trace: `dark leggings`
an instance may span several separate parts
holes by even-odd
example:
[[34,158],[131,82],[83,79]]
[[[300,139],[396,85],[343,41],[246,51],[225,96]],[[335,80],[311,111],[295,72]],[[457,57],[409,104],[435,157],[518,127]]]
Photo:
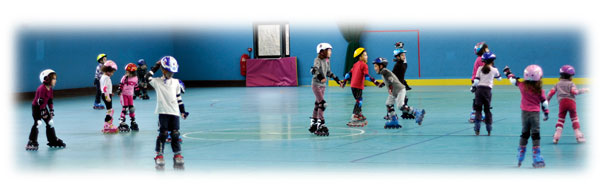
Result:
[[157,138],[155,150],[157,153],[162,154],[164,151],[164,146],[170,130],[171,140],[171,145],[172,149],[175,154],[179,154],[181,150],[180,144],[178,140],[180,135],[179,130],[180,125],[179,124],[179,116],[163,114],[159,114],[159,134]]
[[362,111],[362,91],[364,90],[357,88],[351,88],[352,92],[353,95],[356,101],[354,106],[353,113],[354,114],[360,114]]
[[96,88],[95,104],[100,104],[101,97],[102,93],[101,92],[99,79],[95,79],[94,84]]
[[487,131],[491,131],[492,129],[492,114],[490,110],[490,105],[492,97],[491,88],[487,86],[478,86],[476,91],[475,94],[475,111],[476,113],[474,130],[478,132],[480,128],[480,124],[482,116],[482,109],[485,114],[486,115],[484,121],[485,122]]
[[[49,121],[51,120],[51,116],[46,108],[42,109],[41,110],[39,106],[33,105],[32,106],[32,114],[34,121],[33,125],[30,132],[29,139],[30,140],[34,142],[37,142],[39,131],[37,126],[42,124],[37,124],[38,119],[39,120],[43,120],[46,124],[46,135],[48,142],[52,142],[57,140],[56,134],[54,128],[55,127],[50,126]],[[43,117],[42,115],[42,111],[44,111],[45,115]]]

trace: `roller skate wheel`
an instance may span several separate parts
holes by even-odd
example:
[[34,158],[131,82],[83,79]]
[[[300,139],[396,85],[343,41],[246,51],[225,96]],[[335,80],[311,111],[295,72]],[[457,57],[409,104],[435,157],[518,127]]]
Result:
[[535,168],[544,168],[545,167],[545,163],[541,162],[543,163],[534,163],[531,165]]

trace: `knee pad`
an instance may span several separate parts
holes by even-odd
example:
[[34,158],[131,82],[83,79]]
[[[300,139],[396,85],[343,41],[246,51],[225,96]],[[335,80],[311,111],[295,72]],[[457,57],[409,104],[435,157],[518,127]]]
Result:
[[129,106],[123,106],[122,113],[122,115],[127,115],[128,107]]
[[[530,135],[530,132],[523,132],[521,136],[521,138],[525,139],[529,139]],[[539,137],[539,134],[538,135]]]
[[42,120],[39,120],[35,121],[35,126],[34,124],[35,128],[39,128],[39,125],[42,124]]
[[532,140],[540,140],[540,133],[533,133],[532,136]]
[[52,119],[48,121],[46,125],[47,128],[53,128],[53,124],[54,124]]
[[357,102],[359,107],[362,107],[362,97],[360,97],[355,101]]
[[180,134],[178,130],[174,130],[170,132],[172,133],[170,134],[172,139],[179,139],[177,138],[181,135]]
[[319,106],[319,102],[315,101],[314,105],[315,103],[314,111],[318,111]]
[[130,114],[136,113],[135,112],[135,107],[133,106],[129,106],[129,110]]
[[388,113],[390,112],[394,112],[395,111],[394,106],[395,105],[386,105]]
[[322,101],[318,103],[318,107],[323,111],[325,111],[325,110],[327,106],[326,102],[327,101],[323,100]]
[[163,131],[159,132],[159,134],[158,138],[162,138],[160,139],[165,138],[166,139],[167,138],[169,134],[168,131],[164,130],[166,131]]

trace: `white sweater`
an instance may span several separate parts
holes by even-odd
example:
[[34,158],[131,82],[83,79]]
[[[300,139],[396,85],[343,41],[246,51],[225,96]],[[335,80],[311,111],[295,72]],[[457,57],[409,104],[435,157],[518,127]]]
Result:
[[181,97],[181,89],[182,91],[181,85],[178,79],[172,78],[166,79],[163,77],[158,78],[149,78],[149,84],[155,89],[157,97],[157,104],[155,112],[157,114],[167,114],[171,115],[180,116],[179,104],[183,104]]
[[103,74],[100,79],[100,88],[102,93],[107,94],[112,94],[112,82],[109,76]]

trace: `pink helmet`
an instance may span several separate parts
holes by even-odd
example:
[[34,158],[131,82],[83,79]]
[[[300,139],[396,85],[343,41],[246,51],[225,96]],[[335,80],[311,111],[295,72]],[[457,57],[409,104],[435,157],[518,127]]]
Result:
[[570,65],[565,65],[561,67],[559,73],[563,74],[564,73],[572,76],[573,75],[575,74],[575,70],[574,67],[573,67]]
[[540,81],[543,75],[543,72],[541,67],[537,65],[533,64],[526,67],[524,71],[524,76],[523,76],[526,81]]
[[111,60],[107,60],[104,64],[103,66],[108,66],[114,69],[115,70],[119,69],[117,68],[117,64],[113,61]]

